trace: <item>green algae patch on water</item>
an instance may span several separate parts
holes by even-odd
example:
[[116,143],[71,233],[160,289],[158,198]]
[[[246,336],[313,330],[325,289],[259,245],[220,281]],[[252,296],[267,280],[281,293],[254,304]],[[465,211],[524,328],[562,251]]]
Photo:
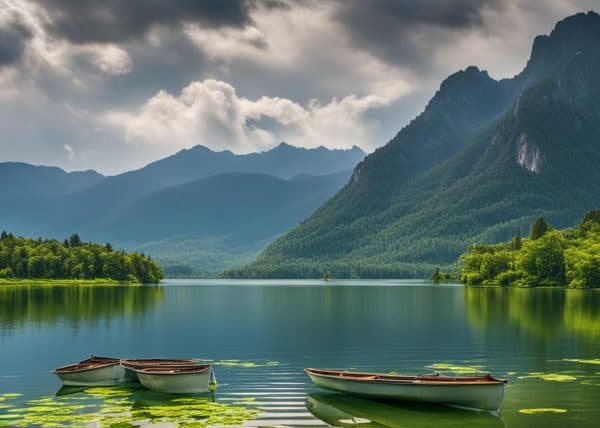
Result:
[[577,380],[577,377],[571,375],[556,373],[550,373],[532,372],[527,375],[519,376],[519,379],[527,379],[531,378],[538,379],[546,381],[559,382],[569,382]]
[[45,396],[30,400],[22,405],[11,406],[0,414],[0,426],[23,427],[35,426],[45,428],[74,426],[125,427],[153,424],[175,424],[179,426],[238,426],[250,419],[255,419],[259,412],[239,405],[237,406],[212,402],[206,397],[180,397],[174,399],[168,396],[147,402],[132,389],[95,387],[87,389],[83,396],[58,397]]
[[129,389],[114,387],[116,388],[104,387],[93,387],[85,390],[85,393],[94,398],[108,398],[113,399],[116,397],[128,397],[134,394],[134,389]]
[[20,397],[24,394],[18,393],[3,393],[5,394],[0,394],[0,397],[4,399],[11,399]]
[[227,367],[232,367],[253,368],[261,367],[278,366],[280,363],[277,361],[257,362],[251,361],[245,361],[234,359],[227,359],[214,362],[213,365],[217,365]]
[[544,413],[562,414],[567,413],[567,409],[555,408],[527,408],[523,409],[519,409],[519,413],[527,414],[530,415]]
[[578,363],[584,364],[599,365],[600,365],[600,359],[575,359],[571,358],[569,359],[563,359],[563,361]]
[[133,421],[148,420],[166,422],[177,422],[183,424],[180,426],[189,426],[185,424],[195,424],[199,426],[228,425],[234,425],[238,426],[247,420],[256,418],[259,411],[238,406],[232,406],[219,403],[204,401],[198,401],[194,404],[178,404],[150,405],[137,409],[133,409],[132,413]]
[[436,363],[429,365],[425,366],[425,368],[431,369],[439,371],[444,371],[463,374],[468,374],[481,373],[485,366],[478,365],[470,366],[457,365],[446,363]]

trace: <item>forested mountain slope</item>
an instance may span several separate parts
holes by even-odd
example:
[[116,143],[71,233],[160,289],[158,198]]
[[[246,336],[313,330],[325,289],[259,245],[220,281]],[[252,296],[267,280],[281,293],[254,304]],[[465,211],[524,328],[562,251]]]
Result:
[[[513,78],[495,82],[472,67],[447,79],[422,114],[401,131],[393,140],[358,165],[349,184],[298,227],[275,242],[253,263],[241,270],[226,272],[228,276],[315,277],[328,270],[336,277],[387,277],[428,274],[437,266],[449,266],[472,241],[502,241],[521,230],[525,230],[534,218],[543,215],[559,228],[572,224],[582,212],[600,205],[600,120],[600,15],[591,12],[572,16],[558,23],[550,35],[536,38],[530,59],[524,71]],[[469,78],[467,87],[453,92],[451,82],[458,77]]]

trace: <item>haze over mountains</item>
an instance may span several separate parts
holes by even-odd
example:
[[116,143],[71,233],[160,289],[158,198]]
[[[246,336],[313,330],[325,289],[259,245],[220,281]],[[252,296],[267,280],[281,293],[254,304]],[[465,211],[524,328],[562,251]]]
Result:
[[386,145],[365,158],[354,170],[350,183],[299,226],[272,243],[257,260],[243,269],[227,272],[229,276],[260,277],[320,277],[326,270],[339,277],[397,277],[429,275],[435,267],[450,267],[470,243],[506,240],[518,233],[525,234],[534,217],[545,216],[553,226],[561,228],[572,225],[589,209],[600,206],[600,31],[600,14],[589,12],[575,15],[560,21],[549,36],[538,36],[534,41],[531,56],[524,70],[513,78],[497,81],[473,66],[447,77],[423,112]]
[[148,252],[167,267],[167,272],[203,275],[214,275],[223,269],[247,261],[277,236],[295,225],[312,212],[346,183],[354,166],[364,157],[364,152],[357,147],[348,150],[304,149],[282,143],[270,151],[238,156],[228,151],[214,152],[200,145],[150,164],[143,168],[115,176],[105,177],[93,171],[67,173],[58,168],[12,163],[0,163],[0,180],[9,184],[0,203],[0,228],[26,236],[63,237],[77,231],[85,240],[108,241],[123,248]]

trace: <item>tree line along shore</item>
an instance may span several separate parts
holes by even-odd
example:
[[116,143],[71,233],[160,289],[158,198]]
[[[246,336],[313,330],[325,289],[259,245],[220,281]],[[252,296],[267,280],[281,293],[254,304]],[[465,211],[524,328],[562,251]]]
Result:
[[555,230],[542,218],[538,218],[532,226],[529,237],[514,236],[509,242],[494,244],[473,244],[460,258],[460,281],[467,285],[536,287],[541,286],[562,286],[572,288],[600,288],[600,208],[588,212],[576,227],[562,230]]
[[77,234],[73,234],[62,242],[54,239],[30,239],[16,236],[4,231],[0,235],[0,284],[34,283],[39,284],[110,284],[127,283],[131,284],[148,283],[158,283],[164,276],[160,266],[147,255],[114,250],[109,242],[105,245],[83,242]]
[[[460,257],[458,274],[452,274],[436,270],[432,276],[434,282],[457,279],[469,286],[517,286],[521,287],[560,286],[574,288],[600,288],[600,208],[588,212],[574,228],[555,230],[541,217],[534,222],[528,237],[517,235],[507,242],[492,244],[473,244]],[[165,277],[158,264],[147,255],[114,250],[111,245],[83,242],[77,234],[73,234],[62,242],[54,239],[31,239],[15,236],[4,231],[0,235],[0,285],[19,284],[122,284],[157,283]]]

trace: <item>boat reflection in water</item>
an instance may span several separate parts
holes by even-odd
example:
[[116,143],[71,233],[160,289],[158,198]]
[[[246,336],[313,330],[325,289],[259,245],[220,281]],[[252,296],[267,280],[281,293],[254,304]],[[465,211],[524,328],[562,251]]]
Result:
[[409,403],[378,401],[351,396],[345,394],[329,393],[312,393],[307,396],[306,407],[317,418],[334,427],[397,427],[401,426],[414,427],[454,427],[458,426],[481,427],[505,427],[501,417],[486,411],[471,411],[440,405],[431,405],[416,403]]

